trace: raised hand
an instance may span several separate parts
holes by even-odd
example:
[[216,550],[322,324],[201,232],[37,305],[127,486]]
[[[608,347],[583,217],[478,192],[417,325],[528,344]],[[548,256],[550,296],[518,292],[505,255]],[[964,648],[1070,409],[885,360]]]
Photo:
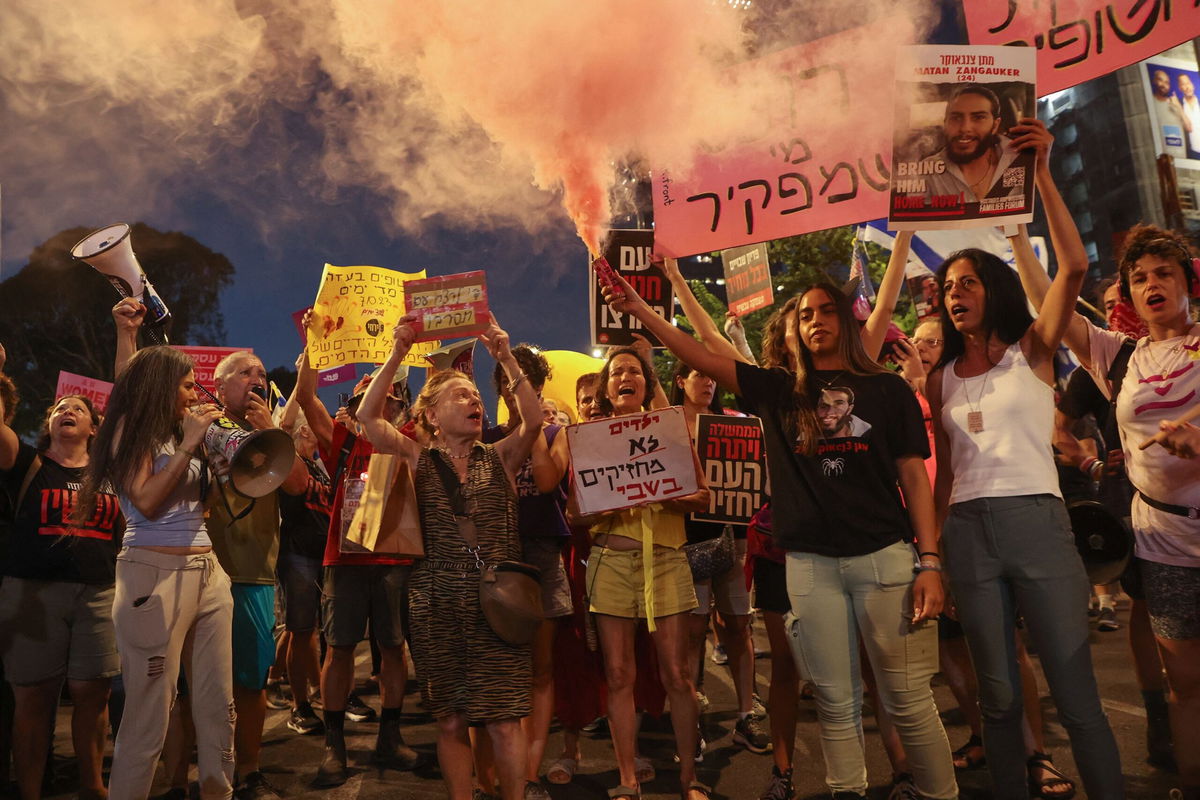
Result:
[[134,298],[123,298],[111,310],[114,322],[119,332],[136,332],[143,324],[147,311],[147,307]]

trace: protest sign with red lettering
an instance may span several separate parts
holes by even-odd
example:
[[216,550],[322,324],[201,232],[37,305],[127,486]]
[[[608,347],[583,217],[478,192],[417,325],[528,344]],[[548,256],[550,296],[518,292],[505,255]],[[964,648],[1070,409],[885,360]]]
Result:
[[1033,150],[1013,148],[1010,130],[1023,117],[1036,117],[1036,50],[1023,47],[920,45],[902,49],[897,56],[892,172],[888,222],[892,230],[989,226],[1032,222],[1035,157]]
[[[661,267],[650,260],[655,246],[655,230],[614,229],[608,232],[603,254],[614,271],[630,284],[655,312],[670,321],[674,312],[674,293]],[[589,275],[592,347],[632,345],[635,341],[632,335],[635,331],[644,336],[657,348],[662,344],[634,317],[613,310],[603,299],[598,276],[591,271]]]
[[773,287],[769,267],[767,246],[762,244],[726,249],[721,254],[729,310],[739,317],[773,304]]
[[88,398],[97,412],[101,414],[105,413],[108,401],[113,387],[112,383],[60,370],[56,389],[55,402],[66,395],[81,395]]
[[452,275],[411,281],[406,285],[404,298],[406,313],[418,317],[412,326],[417,333],[417,342],[476,335],[486,330],[492,321],[487,302],[486,279],[484,271],[472,271]]
[[1037,86],[1043,95],[1054,93],[1155,55],[1195,37],[1200,31],[1200,5],[1190,0],[998,0],[972,0],[963,3],[968,39],[973,44],[1025,44],[1039,50]]
[[888,110],[892,105],[891,60],[877,55],[889,48],[914,41],[910,23],[901,15],[889,15],[884,20],[775,53],[743,67],[763,74],[778,98],[764,105],[764,117],[746,120],[747,143],[697,155],[688,168],[656,163],[652,178],[657,253],[678,257],[767,241],[877,218],[886,215],[891,132]]
[[697,416],[696,447],[710,493],[709,511],[692,513],[694,519],[742,525],[748,525],[751,518],[763,505],[769,492],[765,449],[761,419],[754,417],[739,417],[727,415],[701,414]]
[[691,440],[687,430],[682,407],[673,407],[648,412],[601,419],[569,426],[566,432],[579,507],[582,514],[592,514],[660,502],[694,493],[698,489]]
[[191,357],[194,363],[194,380],[206,388],[214,391],[214,377],[216,366],[223,358],[232,353],[244,351],[253,352],[251,348],[181,345],[171,345],[176,349]]

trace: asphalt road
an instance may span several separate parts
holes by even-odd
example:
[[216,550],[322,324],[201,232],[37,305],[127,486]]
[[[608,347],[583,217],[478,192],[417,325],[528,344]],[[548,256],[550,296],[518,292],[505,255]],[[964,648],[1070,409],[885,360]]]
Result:
[[[261,760],[264,772],[284,797],[371,800],[375,798],[424,800],[447,797],[436,768],[417,774],[375,770],[369,763],[378,723],[346,723],[352,775],[348,783],[334,790],[315,790],[309,785],[323,752],[322,736],[299,736],[286,727],[287,711],[270,711]],[[1103,700],[1120,747],[1128,798],[1165,798],[1176,777],[1145,764],[1144,735],[1145,719],[1123,629],[1115,633],[1092,633],[1093,654]],[[712,704],[702,723],[709,746],[698,777],[715,788],[715,798],[755,800],[767,782],[772,764],[771,756],[750,753],[732,742],[735,701],[728,669],[707,663],[704,688]],[[583,762],[573,784],[548,787],[554,800],[601,800],[618,781],[610,740],[604,736],[583,738]],[[814,704],[802,700],[795,758],[797,798],[827,797]],[[659,775],[643,788],[643,797],[655,800],[678,797],[677,766],[672,763],[673,744],[668,715],[661,720],[645,719],[640,741],[641,752],[654,760]],[[1046,725],[1046,743],[1058,767],[1073,777],[1077,776],[1065,733],[1042,680],[1040,686]],[[433,758],[436,730],[431,717],[421,712],[416,694],[406,697],[404,732],[409,743]],[[887,798],[891,771],[870,715],[865,724],[872,798]],[[969,735],[951,694],[939,677],[933,689],[953,748],[963,743]],[[986,770],[958,773],[962,798],[984,798],[992,796]],[[69,707],[61,708],[57,730],[56,753],[69,755]],[[765,698],[770,669],[768,658],[757,660],[759,691]],[[549,762],[561,749],[561,735],[555,727],[547,751]],[[756,645],[767,647],[762,625],[756,626]],[[360,649],[360,677],[366,677],[365,646]],[[378,709],[378,696],[367,694],[363,698]],[[1128,614],[1127,605],[1118,610],[1123,625]]]

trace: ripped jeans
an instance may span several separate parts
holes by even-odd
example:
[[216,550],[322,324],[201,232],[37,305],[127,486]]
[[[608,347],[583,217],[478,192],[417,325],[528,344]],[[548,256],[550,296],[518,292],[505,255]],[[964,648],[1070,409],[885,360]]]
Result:
[[165,741],[170,713],[175,700],[180,666],[185,665],[196,735],[200,789],[202,798],[228,798],[232,795],[234,723],[231,641],[232,613],[231,583],[212,552],[200,555],[170,555],[127,546],[118,554],[113,615],[127,701],[115,746],[109,792],[110,800],[144,800],[150,793],[157,762]]

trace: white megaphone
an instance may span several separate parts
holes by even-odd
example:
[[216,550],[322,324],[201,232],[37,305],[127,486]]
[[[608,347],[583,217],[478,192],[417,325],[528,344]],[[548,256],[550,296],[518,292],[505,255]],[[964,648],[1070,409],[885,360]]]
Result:
[[106,277],[122,297],[130,297],[138,300],[147,307],[147,316],[144,326],[148,335],[159,344],[168,344],[165,327],[171,320],[171,314],[147,278],[132,249],[129,224],[118,223],[93,231],[71,249],[72,256],[87,263]]
[[247,497],[256,498],[265,496],[276,490],[289,475],[295,458],[295,448],[291,436],[279,429],[247,431],[223,416],[211,424],[205,435],[205,444],[210,454],[219,453],[229,462],[230,469],[227,479],[237,493]]

